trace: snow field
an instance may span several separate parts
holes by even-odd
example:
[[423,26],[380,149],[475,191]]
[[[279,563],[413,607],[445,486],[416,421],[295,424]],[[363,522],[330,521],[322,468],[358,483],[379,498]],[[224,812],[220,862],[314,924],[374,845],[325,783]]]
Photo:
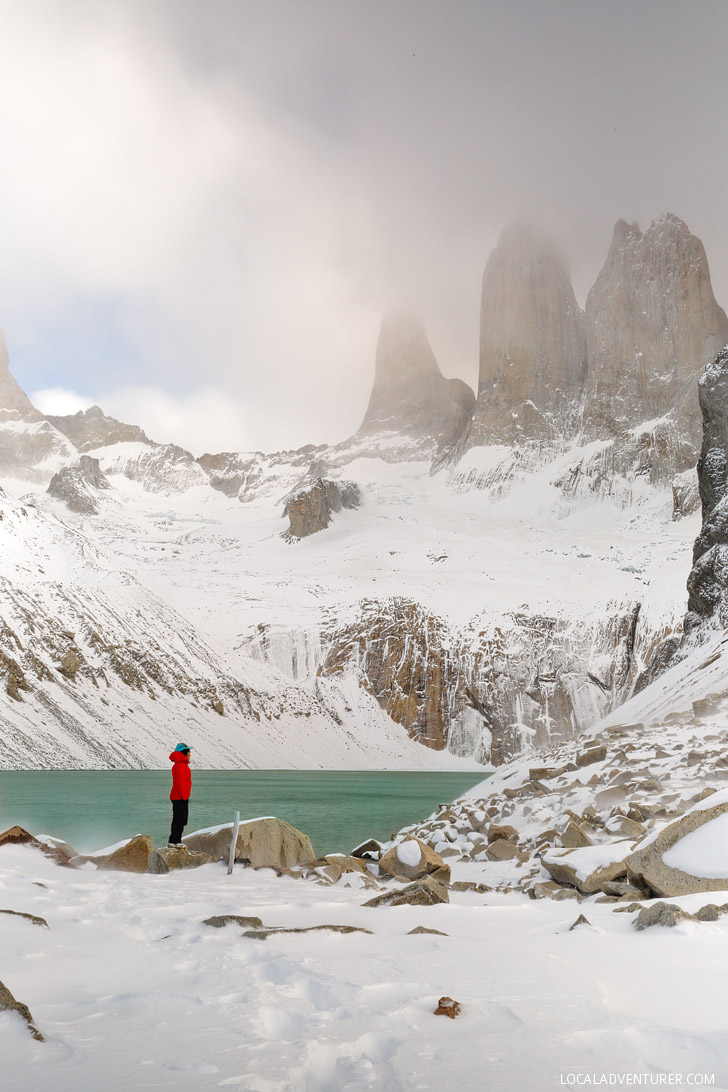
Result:
[[[635,933],[627,916],[606,905],[533,902],[521,895],[451,893],[451,905],[373,909],[360,905],[369,894],[341,887],[331,888],[238,867],[229,879],[220,864],[160,877],[65,870],[24,847],[3,847],[0,906],[45,916],[49,930],[0,913],[1,977],[17,998],[28,1004],[47,1042],[35,1043],[15,1014],[0,1014],[4,1092],[90,1092],[94,1090],[239,1088],[251,1092],[410,1092],[448,1088],[537,1091],[560,1088],[561,1074],[585,1065],[591,1071],[715,1073],[715,1088],[728,1088],[728,1034],[722,1014],[728,961],[728,923],[682,924],[673,929]],[[323,933],[272,936],[264,941],[242,936],[237,925],[215,930],[202,924],[204,917],[223,913],[258,915],[266,925],[348,924],[370,929],[374,935]],[[443,993],[461,1002],[463,1014],[454,1021],[432,1015]],[[716,896],[706,895],[675,900],[692,912]],[[419,924],[450,935],[406,935]],[[569,928],[581,910],[593,927]]]

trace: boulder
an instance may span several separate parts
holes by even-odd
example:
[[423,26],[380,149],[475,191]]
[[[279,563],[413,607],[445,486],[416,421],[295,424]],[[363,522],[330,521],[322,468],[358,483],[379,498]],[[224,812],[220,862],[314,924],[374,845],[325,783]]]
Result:
[[408,932],[408,935],[430,934],[442,936],[447,936],[450,935],[442,931],[422,926],[417,926]]
[[641,908],[633,924],[638,931],[656,925],[673,927],[683,920],[694,920],[692,915],[685,911],[679,906],[662,902],[654,902],[649,905]]
[[606,758],[607,750],[606,745],[597,746],[589,748],[576,756],[575,761],[577,767],[581,768],[602,761]]
[[[309,838],[290,824],[275,817],[265,817],[240,823],[234,860],[256,867],[270,867],[278,869],[288,869],[313,862],[315,855]],[[195,832],[184,838],[184,842],[190,849],[205,853],[216,860],[227,860],[232,836],[232,823],[223,826]]]
[[173,847],[169,846],[152,851],[149,856],[148,865],[148,872],[156,874],[164,874],[171,871],[194,868],[212,862],[214,858],[203,852],[192,850],[185,846],[181,847]]
[[383,848],[381,843],[374,839],[369,839],[351,850],[350,856],[357,858],[368,859],[376,861],[381,857]]
[[660,897],[672,897],[704,891],[728,890],[728,790],[724,789],[710,795],[675,820],[643,839],[626,861],[628,876],[633,883],[646,886]]
[[399,876],[409,880],[417,879],[422,876],[434,873],[446,867],[440,854],[419,839],[413,838],[408,838],[393,847],[379,860],[380,872],[392,876]]
[[41,1032],[36,1027],[31,1013],[27,1005],[17,1001],[7,987],[0,980],[0,1012],[5,1011],[9,1011],[16,1012],[26,1024],[33,1038],[43,1043],[44,1038]]
[[21,827],[16,825],[0,834],[0,847],[14,845],[27,845],[40,850],[43,854],[61,865],[67,865],[77,854],[68,844],[58,839],[49,837],[37,838]]
[[559,883],[571,885],[585,894],[592,894],[600,891],[604,882],[619,879],[627,874],[626,859],[632,850],[632,842],[621,840],[617,842],[583,848],[561,850],[553,849],[544,854],[540,860],[553,879]]
[[605,829],[608,833],[626,838],[637,839],[643,837],[646,832],[645,826],[626,815],[614,815],[608,819],[605,825]]
[[548,898],[552,900],[559,901],[566,899],[575,899],[581,902],[581,895],[572,887],[564,887],[552,880],[547,881],[539,881],[530,888],[528,892],[529,896],[534,899],[539,899]]
[[148,872],[149,860],[152,849],[152,842],[150,837],[146,835],[138,835],[107,856],[100,858],[95,858],[99,870],[108,870],[139,873]]
[[518,853],[517,846],[511,841],[504,839],[498,839],[489,844],[485,854],[490,861],[504,861],[513,859]]
[[427,874],[403,888],[387,892],[368,901],[362,905],[369,907],[384,907],[404,905],[413,905],[426,906],[441,903],[449,903],[449,895],[448,888],[435,880]]
[[502,839],[517,842],[519,835],[517,830],[513,826],[506,824],[492,824],[489,828],[487,838],[489,843]]
[[570,821],[561,835],[561,842],[563,847],[568,848],[579,848],[593,845],[591,840],[582,827],[572,820]]

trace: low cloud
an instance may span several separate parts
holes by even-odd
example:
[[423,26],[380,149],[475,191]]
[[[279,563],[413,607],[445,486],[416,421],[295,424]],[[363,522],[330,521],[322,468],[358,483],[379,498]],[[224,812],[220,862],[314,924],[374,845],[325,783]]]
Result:
[[89,408],[94,404],[93,400],[72,390],[59,387],[52,387],[38,390],[30,393],[29,397],[33,405],[43,414],[57,416],[71,415]]
[[[21,386],[92,391],[106,410],[142,424],[155,435],[151,406],[157,406],[157,432],[194,448],[235,446],[273,448],[342,439],[356,429],[367,405],[380,318],[400,300],[422,314],[443,373],[477,384],[480,281],[485,261],[506,221],[524,213],[551,228],[569,254],[580,303],[600,270],[617,217],[646,223],[662,211],[675,211],[705,242],[719,302],[728,300],[728,224],[724,212],[728,152],[720,139],[728,82],[722,51],[728,26],[728,7],[714,3],[602,5],[515,0],[510,4],[433,5],[416,0],[355,4],[216,1],[214,18],[195,0],[38,0],[32,5],[0,0],[0,139],[5,167],[0,176],[0,314]],[[219,414],[218,442],[202,415]],[[175,422],[185,434],[165,434]]]

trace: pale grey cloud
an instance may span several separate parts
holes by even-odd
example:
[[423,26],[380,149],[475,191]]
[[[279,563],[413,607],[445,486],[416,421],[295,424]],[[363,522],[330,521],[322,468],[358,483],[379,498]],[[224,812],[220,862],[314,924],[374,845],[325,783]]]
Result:
[[357,426],[366,404],[379,319],[392,302],[404,301],[422,312],[444,372],[476,383],[479,289],[484,262],[506,220],[524,213],[547,224],[564,243],[581,301],[604,258],[617,217],[648,221],[664,209],[679,213],[706,244],[719,301],[728,302],[725,117],[728,83],[723,57],[728,7],[710,2],[487,2],[283,2],[167,0],[44,0],[28,6],[0,0],[0,149],[0,317],[32,388],[68,387],[112,407],[168,404],[165,419],[185,432],[178,440],[196,450],[209,445],[193,413],[200,390],[225,404],[225,446],[281,446],[341,438]]

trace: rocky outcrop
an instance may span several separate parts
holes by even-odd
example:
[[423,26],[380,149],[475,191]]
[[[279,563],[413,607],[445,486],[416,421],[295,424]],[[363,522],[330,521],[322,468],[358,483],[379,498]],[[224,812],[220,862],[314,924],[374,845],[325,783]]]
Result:
[[402,312],[389,314],[383,321],[376,352],[374,383],[366,413],[357,435],[366,436],[391,432],[399,433],[429,442],[432,455],[456,439],[469,420],[475,400],[473,392],[462,380],[443,378],[421,322],[413,316]]
[[64,468],[54,475],[47,490],[49,495],[64,502],[71,511],[81,514],[98,514],[99,491],[110,489],[110,483],[101,470],[98,459],[83,454],[74,466]]
[[287,498],[283,513],[289,517],[289,528],[285,535],[291,539],[301,539],[328,527],[334,514],[346,509],[357,509],[361,502],[361,494],[356,483],[348,481],[333,481],[318,477],[309,486],[297,490]]
[[486,266],[482,286],[480,336],[480,362],[478,396],[472,419],[459,446],[460,451],[480,445],[554,442],[576,432],[586,358],[583,314],[576,302],[565,260],[553,240],[531,225],[516,222],[504,230]]
[[587,375],[583,430],[587,438],[607,438],[661,416],[678,406],[681,426],[697,447],[700,440],[700,421],[695,387],[699,371],[728,340],[728,319],[714,299],[704,245],[677,216],[664,213],[643,234],[636,223],[617,222],[607,260],[586,300]]
[[80,452],[86,452],[97,448],[109,446],[123,442],[133,442],[151,445],[151,441],[139,426],[125,424],[112,417],[106,415],[97,404],[88,409],[71,415],[55,416],[46,414],[46,419],[60,432],[67,437]]
[[699,494],[702,507],[702,526],[693,550],[693,566],[688,579],[688,613],[685,620],[685,630],[688,634],[709,620],[724,627],[728,622],[728,347],[725,347],[706,369],[699,383],[699,398],[703,419],[703,442],[698,467]]
[[181,493],[195,487],[209,485],[208,477],[193,455],[185,449],[175,444],[153,445],[140,451],[138,446],[119,443],[113,451],[105,453],[103,468],[106,474],[120,473],[130,480],[138,482],[147,492],[158,494]]

